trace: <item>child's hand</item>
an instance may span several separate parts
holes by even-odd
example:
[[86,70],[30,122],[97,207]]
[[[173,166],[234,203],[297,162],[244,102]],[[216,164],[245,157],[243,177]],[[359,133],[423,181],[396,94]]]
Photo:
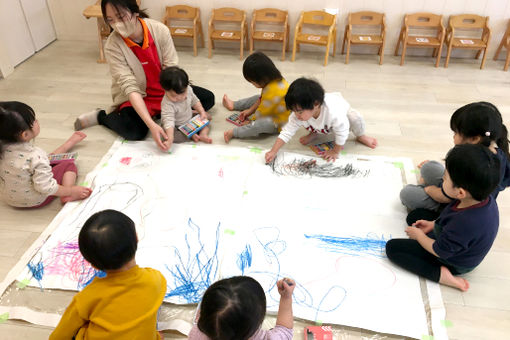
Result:
[[241,111],[239,115],[239,119],[240,121],[244,121],[251,115],[249,111],[248,110],[244,110],[242,111]]
[[289,278],[285,278],[283,279],[278,281],[277,284],[278,291],[282,298],[291,298],[295,287],[295,281]]
[[413,226],[420,229],[426,234],[433,230],[434,228],[434,221],[421,220],[417,220],[412,226]]
[[168,139],[162,142],[164,147],[163,150],[163,151],[167,151],[170,150],[171,147],[173,143],[173,138],[168,138]]
[[71,201],[78,200],[82,200],[88,197],[89,197],[92,192],[92,189],[82,186],[72,186],[71,189],[71,196],[70,194],[71,200],[70,198]]
[[412,227],[407,227],[405,231],[406,233],[409,237],[411,239],[417,240],[421,235],[425,235],[425,234],[422,229],[414,227],[410,226]]
[[276,155],[276,152],[275,152],[271,150],[269,151],[265,154],[265,158],[266,164],[271,162],[275,159]]
[[338,157],[339,153],[331,149],[326,151],[321,154],[322,158],[329,162],[330,161],[335,161]]
[[200,113],[200,118],[203,120],[208,120],[208,117],[207,112],[203,111],[204,112]]

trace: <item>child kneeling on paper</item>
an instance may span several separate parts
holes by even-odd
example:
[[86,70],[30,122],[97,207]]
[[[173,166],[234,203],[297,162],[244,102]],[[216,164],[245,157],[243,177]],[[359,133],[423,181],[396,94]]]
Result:
[[351,131],[356,135],[358,141],[372,148],[377,147],[377,140],[364,134],[365,123],[360,113],[351,108],[348,102],[338,93],[326,93],[320,84],[314,80],[300,77],[291,84],[285,97],[286,107],[292,111],[288,122],[283,128],[272,148],[265,156],[266,162],[272,162],[280,148],[292,138],[299,128],[303,127],[309,131],[308,135],[300,138],[300,143],[306,145],[310,143],[320,134],[328,134],[333,133],[335,138],[335,147],[322,153],[322,157],[328,161],[333,161],[337,158]]
[[[161,103],[161,120],[163,128],[167,135],[168,139],[163,142],[164,146],[164,150],[169,150],[173,143],[180,143],[190,140],[180,131],[175,129],[179,126],[184,124],[192,118],[192,108],[198,112],[202,120],[210,118],[198,98],[194,93],[190,85],[189,78],[186,72],[177,66],[171,66],[161,71],[160,76],[160,83],[165,92],[164,96]],[[200,130],[198,134],[195,134],[190,138],[195,142],[201,141],[207,143],[212,143],[212,139],[208,137],[209,127],[207,126]]]
[[134,222],[128,217],[122,213],[114,210],[104,210],[93,215],[86,221],[79,235],[79,249],[84,258],[95,268],[106,272],[106,276],[101,278],[95,277],[93,281],[80,292],[75,295],[71,303],[67,308],[56,328],[50,336],[49,340],[66,339],[133,339],[161,339],[160,335],[156,330],[157,314],[166,292],[166,280],[159,271],[149,268],[141,268],[136,265],[135,256],[138,242]]
[[296,283],[289,279],[282,279],[277,282],[278,291],[281,297],[276,323],[276,327],[270,330],[264,330],[260,328],[264,319],[266,311],[266,299],[264,290],[258,282],[251,277],[243,276],[237,276],[216,282],[208,288],[204,294],[200,307],[198,323],[194,325],[187,339],[195,340],[291,340],[293,335],[292,294]]
[[404,268],[427,279],[465,291],[470,287],[467,280],[457,276],[471,271],[480,264],[489,251],[497,234],[499,223],[499,212],[495,199],[490,195],[499,183],[500,173],[500,160],[486,147],[479,144],[463,144],[456,146],[448,152],[446,159],[446,169],[444,175],[443,189],[446,194],[454,199],[441,213],[436,221],[419,220],[405,230],[410,239],[393,239],[388,241],[386,245],[386,254],[391,261]]

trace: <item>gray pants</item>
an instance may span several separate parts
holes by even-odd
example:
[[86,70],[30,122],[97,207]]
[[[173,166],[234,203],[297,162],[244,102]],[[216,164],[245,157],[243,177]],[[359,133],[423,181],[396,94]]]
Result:
[[[350,108],[347,114],[350,126],[350,131],[357,137],[363,136],[365,133],[365,123],[363,118],[360,113],[356,110]],[[234,102],[234,111],[241,111],[245,110],[249,108],[259,99],[260,95],[253,96],[241,99]],[[237,137],[235,133],[236,128],[234,131],[234,136]],[[237,138],[243,138],[242,136]],[[264,132],[267,133],[272,133],[270,132]]]
[[273,122],[272,118],[268,117],[263,117],[251,122],[246,125],[233,128],[233,136],[236,138],[250,138],[259,136],[261,134],[278,134],[278,126]]
[[429,161],[422,166],[420,172],[422,179],[423,177],[424,184],[417,185],[411,184],[406,185],[400,192],[400,199],[403,205],[405,205],[408,209],[413,210],[419,208],[423,208],[431,210],[437,210],[440,206],[440,204],[434,200],[425,192],[424,188],[427,186],[438,186],[442,185],[442,179],[445,169],[443,165],[436,161]]
[[181,143],[189,141],[191,141],[191,138],[187,138],[187,136],[183,133],[176,127],[174,129],[174,138],[173,143]]

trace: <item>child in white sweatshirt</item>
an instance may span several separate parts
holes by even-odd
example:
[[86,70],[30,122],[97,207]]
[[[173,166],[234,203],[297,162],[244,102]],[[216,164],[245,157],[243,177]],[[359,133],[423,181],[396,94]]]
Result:
[[333,161],[337,158],[351,131],[356,135],[358,141],[372,148],[377,147],[377,139],[366,135],[364,130],[365,124],[363,118],[356,110],[352,109],[349,103],[338,93],[326,93],[320,84],[314,80],[300,77],[291,84],[285,97],[286,107],[293,111],[289,117],[288,123],[284,126],[272,148],[265,156],[266,162],[271,162],[276,156],[279,149],[292,138],[299,128],[303,127],[309,131],[308,135],[300,138],[300,143],[306,145],[313,141],[319,134],[333,134],[335,145],[333,149],[325,151],[321,156],[328,161]]

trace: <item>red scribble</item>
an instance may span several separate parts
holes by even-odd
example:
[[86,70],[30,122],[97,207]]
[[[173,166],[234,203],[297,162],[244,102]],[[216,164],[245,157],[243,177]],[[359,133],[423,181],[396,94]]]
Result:
[[125,165],[129,165],[132,159],[132,157],[123,157],[122,159],[121,157],[120,163],[121,163]]
[[220,168],[218,175],[220,178],[224,178],[224,173],[222,168]]

